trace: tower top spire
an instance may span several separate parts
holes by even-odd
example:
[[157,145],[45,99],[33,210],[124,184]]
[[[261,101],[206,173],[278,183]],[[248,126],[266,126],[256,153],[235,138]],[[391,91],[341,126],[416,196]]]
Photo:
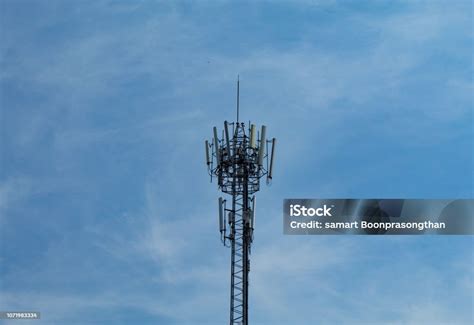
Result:
[[237,87],[237,124],[239,121],[239,76],[238,74]]

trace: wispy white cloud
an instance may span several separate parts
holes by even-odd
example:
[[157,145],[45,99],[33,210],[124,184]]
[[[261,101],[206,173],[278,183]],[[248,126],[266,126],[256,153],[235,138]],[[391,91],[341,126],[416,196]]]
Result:
[[5,211],[13,204],[21,202],[27,197],[31,190],[31,183],[28,178],[22,177],[11,177],[0,183],[0,222],[4,217]]
[[[30,269],[17,269],[4,277],[4,282],[30,284],[31,291],[2,290],[1,304],[21,309],[27,302],[57,324],[70,320],[75,311],[131,307],[184,324],[227,319],[229,251],[219,245],[215,219],[215,184],[196,188],[207,181],[202,156],[202,141],[211,126],[233,116],[235,75],[242,74],[242,111],[258,123],[266,122],[278,138],[279,176],[289,182],[289,175],[306,163],[315,170],[337,154],[359,130],[349,127],[358,117],[383,112],[388,115],[381,123],[367,123],[360,127],[391,138],[409,146],[437,144],[456,135],[452,128],[444,128],[446,119],[461,121],[469,110],[473,82],[457,74],[451,75],[437,99],[409,103],[417,96],[406,93],[407,83],[423,84],[426,79],[422,68],[435,48],[450,35],[460,32],[473,17],[455,8],[431,9],[423,6],[385,15],[361,14],[351,18],[349,26],[337,25],[346,21],[337,21],[325,27],[342,32],[362,25],[375,34],[369,45],[351,54],[327,48],[313,40],[314,33],[321,33],[320,26],[311,27],[295,44],[283,50],[268,43],[233,55],[212,46],[216,31],[200,25],[176,5],[152,15],[144,15],[142,5],[101,2],[75,8],[84,32],[30,55],[23,51],[19,62],[4,57],[1,81],[33,88],[43,96],[27,110],[30,114],[8,121],[18,127],[10,131],[12,147],[33,158],[46,131],[53,131],[45,146],[51,149],[52,176],[27,178],[9,179],[0,186],[0,211],[14,202],[23,203],[32,185],[35,191],[61,193],[80,187],[80,219],[74,223],[76,231],[66,235],[58,226],[33,275]],[[350,186],[358,187],[361,175],[320,185],[318,176],[305,176],[307,188],[285,188],[285,180],[276,180],[271,199],[262,201],[251,265],[252,318],[261,323],[303,323],[307,320],[348,323],[356,319],[363,323],[408,323],[470,320],[464,311],[454,316],[450,305],[439,302],[439,291],[472,299],[472,293],[462,291],[472,285],[472,266],[461,268],[462,280],[449,288],[438,281],[447,269],[424,265],[423,243],[403,238],[381,242],[352,238],[306,238],[282,236],[279,211],[275,210],[280,198],[291,193],[340,193]],[[137,156],[149,159],[138,186],[126,188],[127,196],[113,199],[116,207],[135,193],[141,203],[126,207],[116,214],[93,204],[98,201],[109,204],[104,192],[114,190],[118,182],[106,187],[99,186],[112,180],[99,177],[124,162],[113,156],[99,167],[101,173],[88,175],[92,163],[80,163],[90,155],[107,150],[111,144],[119,144],[128,169],[139,169]],[[144,18],[113,26],[86,28],[96,15],[109,13],[143,14]],[[385,260],[379,246],[392,251],[406,269],[417,270],[418,275],[388,275],[395,262]],[[65,19],[58,14],[30,25],[36,33]],[[313,146],[325,143],[330,150],[314,150],[308,159],[299,161]],[[14,37],[6,39],[1,49],[17,49]],[[66,218],[67,209],[45,222],[53,224]],[[417,127],[432,131],[431,125],[439,126],[437,134],[419,134]],[[368,167],[381,170],[385,161],[377,160]],[[447,111],[452,96],[458,100],[453,110]],[[69,286],[87,287],[82,293]],[[398,251],[399,246],[410,252],[406,255]],[[50,288],[35,289],[39,282]],[[394,292],[383,289],[387,281]],[[113,119],[121,111],[127,117]],[[381,100],[396,101],[396,107]],[[454,56],[463,51],[449,50]],[[378,274],[379,265],[386,267]]]

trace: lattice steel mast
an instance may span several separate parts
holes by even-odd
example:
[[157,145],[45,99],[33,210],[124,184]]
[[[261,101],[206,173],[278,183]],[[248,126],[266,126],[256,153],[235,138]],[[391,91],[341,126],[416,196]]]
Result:
[[[255,225],[255,214],[256,198],[254,194],[259,190],[261,177],[267,176],[267,184],[272,180],[273,161],[276,139],[266,140],[266,126],[262,126],[261,131],[257,134],[255,125],[249,122],[248,126],[239,121],[239,80],[237,86],[237,121],[233,123],[224,122],[224,130],[219,138],[217,127],[213,128],[214,137],[212,142],[205,141],[206,161],[211,180],[213,176],[217,177],[219,190],[232,197],[229,205],[226,199],[219,197],[219,227],[221,235],[221,240],[225,246],[231,248],[231,275],[230,324],[248,324],[248,276],[250,268],[250,262],[249,258]],[[268,153],[269,145],[271,147],[270,156]],[[230,137],[230,128],[232,128],[232,137]]]

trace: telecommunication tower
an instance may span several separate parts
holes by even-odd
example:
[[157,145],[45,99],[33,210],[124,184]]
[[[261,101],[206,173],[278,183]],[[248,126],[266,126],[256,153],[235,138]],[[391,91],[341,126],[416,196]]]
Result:
[[222,243],[227,247],[231,247],[231,279],[230,302],[230,324],[248,324],[248,295],[251,245],[253,240],[253,232],[255,228],[255,217],[256,199],[255,194],[260,188],[260,179],[265,175],[267,179],[267,184],[271,182],[273,169],[276,139],[266,140],[266,126],[262,124],[260,132],[257,132],[255,124],[239,122],[239,79],[237,85],[237,121],[231,123],[224,121],[224,130],[219,133],[217,127],[213,127],[213,141],[205,141],[206,162],[211,179],[216,176],[219,190],[230,196],[229,200],[220,197],[218,201],[219,217],[219,227]]

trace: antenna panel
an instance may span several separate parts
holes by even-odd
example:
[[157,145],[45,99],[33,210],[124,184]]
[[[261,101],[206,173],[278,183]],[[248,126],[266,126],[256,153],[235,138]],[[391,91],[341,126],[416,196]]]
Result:
[[209,143],[206,139],[205,144],[206,160],[206,164],[209,165],[210,163],[209,148]]
[[263,159],[265,154],[266,136],[266,126],[264,125],[263,124],[261,128],[261,132],[260,136],[261,136],[259,147],[258,161],[258,165],[261,166],[263,165]]
[[219,222],[220,230],[221,232],[225,230],[224,220],[223,205],[223,201],[222,197],[219,197]]
[[273,171],[274,153],[275,152],[276,138],[273,138],[272,141],[272,147],[271,151],[270,164],[268,178],[271,179],[272,179]]
[[256,147],[256,126],[253,124],[251,124],[250,133],[250,147],[255,149]]
[[224,128],[226,144],[229,155],[231,155],[230,139],[229,136],[228,123],[226,120],[224,123]]
[[220,157],[219,144],[217,132],[217,127],[215,127],[213,128],[214,134],[214,142],[216,157],[217,161],[217,165],[221,164],[220,163]]

